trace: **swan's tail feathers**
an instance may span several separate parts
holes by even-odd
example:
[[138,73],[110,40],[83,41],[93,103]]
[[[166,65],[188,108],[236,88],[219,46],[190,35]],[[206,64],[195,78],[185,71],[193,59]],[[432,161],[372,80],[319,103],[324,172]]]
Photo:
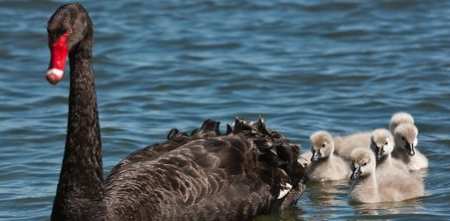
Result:
[[232,126],[233,126],[233,134],[246,133],[252,132],[253,129],[249,123],[248,121],[242,120],[237,117],[236,117],[234,122]]
[[220,122],[209,119],[208,119],[204,121],[200,128],[195,128],[197,129],[192,130],[191,135],[192,138],[199,138],[212,137],[219,136],[221,135],[220,130]]
[[[260,117],[255,121],[247,121],[236,117],[233,123],[227,125],[226,135],[237,136],[245,140],[250,142],[253,147],[256,154],[256,159],[258,162],[257,167],[260,172],[259,175],[265,182],[270,184],[271,188],[271,195],[273,196],[275,208],[286,207],[295,203],[302,194],[305,188],[304,184],[305,168],[298,161],[300,154],[300,147],[290,141],[280,133],[267,127],[264,119]],[[219,129],[219,123],[211,120],[205,121],[197,134],[207,134],[221,136]]]
[[174,128],[170,130],[167,135],[167,140],[170,141],[179,143],[181,142],[185,142],[189,139],[189,135],[187,133],[179,131],[178,129]]
[[272,183],[272,193],[274,197],[284,205],[290,205],[294,203],[303,192],[304,188],[303,182],[305,173],[305,168],[297,160],[300,154],[300,147],[297,145],[292,143],[285,137],[278,132],[270,129],[266,125],[264,119],[260,117],[260,118],[253,122],[243,120],[236,118],[233,124],[233,127],[229,127],[228,131],[233,134],[243,136],[251,140],[256,147],[256,152],[258,161],[262,162],[261,166],[263,171],[267,171],[262,174],[268,182]]
[[180,131],[178,129],[174,128],[172,129],[171,129],[167,135],[167,140],[171,140],[178,134],[179,134]]
[[259,132],[263,134],[270,135],[270,134],[266,127],[264,119],[265,118],[259,117],[257,121],[255,123],[256,128]]
[[204,121],[199,131],[200,134],[209,134],[213,136],[220,136],[220,132],[219,128],[220,126],[220,122],[216,121],[214,121],[209,119],[205,121]]

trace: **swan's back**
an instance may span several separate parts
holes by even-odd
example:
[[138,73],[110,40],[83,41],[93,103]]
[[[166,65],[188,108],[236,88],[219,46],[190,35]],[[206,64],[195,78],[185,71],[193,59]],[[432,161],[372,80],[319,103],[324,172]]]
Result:
[[154,220],[246,220],[258,214],[269,212],[278,206],[291,204],[299,197],[303,189],[300,180],[303,176],[303,169],[297,161],[298,147],[289,143],[285,138],[275,132],[269,132],[261,121],[253,125],[237,120],[233,129],[226,135],[220,135],[217,129],[219,123],[212,121],[206,121],[202,127],[191,136],[184,133],[171,133],[167,142],[133,153],[113,169],[111,174],[107,179],[105,187],[105,201],[112,218],[118,218],[122,220],[146,220],[149,216]]

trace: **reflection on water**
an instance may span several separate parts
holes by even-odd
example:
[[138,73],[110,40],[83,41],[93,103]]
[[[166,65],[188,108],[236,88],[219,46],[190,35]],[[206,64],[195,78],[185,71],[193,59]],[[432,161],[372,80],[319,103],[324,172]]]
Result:
[[347,194],[349,190],[349,181],[330,181],[328,182],[310,182],[307,186],[309,189],[309,194],[311,198],[311,202],[316,206],[320,208],[321,207],[327,207],[339,205],[343,205],[343,202],[337,197],[341,194]]
[[279,213],[270,215],[266,215],[260,216],[254,219],[254,221],[301,221],[306,220],[302,218],[302,214],[303,212],[301,208],[299,209],[291,208],[282,211]]
[[[307,182],[307,190],[304,195],[301,201],[297,203],[298,208],[303,208],[304,216],[309,217],[314,219],[325,220],[336,218],[336,215],[338,215],[340,210],[348,206],[347,199],[347,195],[350,190],[348,181],[343,180],[343,181],[315,182]],[[315,208],[312,210],[309,208]]]
[[362,215],[374,215],[389,214],[393,215],[398,214],[412,214],[423,209],[423,206],[420,199],[413,199],[408,201],[396,202],[372,203],[351,203],[352,207],[354,208],[355,214]]
[[[309,210],[304,214],[297,211],[297,220],[304,216],[317,220],[324,220],[335,219],[339,217],[347,219],[351,216],[347,216],[340,217],[339,213],[340,209],[345,208],[349,205],[353,208],[353,213],[356,217],[373,218],[379,217],[379,215],[396,217],[398,215],[421,213],[425,209],[423,201],[427,194],[423,197],[400,202],[365,203],[359,203],[350,200],[350,193],[352,189],[353,182],[349,180],[342,180],[344,181],[320,182],[311,182],[307,183],[307,191],[304,195],[303,202],[298,203],[298,208],[314,208],[314,211]],[[413,173],[425,180],[427,175],[427,170],[420,170]]]

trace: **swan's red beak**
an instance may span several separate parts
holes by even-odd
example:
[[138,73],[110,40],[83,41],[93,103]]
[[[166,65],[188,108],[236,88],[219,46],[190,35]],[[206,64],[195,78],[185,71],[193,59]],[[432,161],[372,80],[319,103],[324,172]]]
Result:
[[51,45],[50,48],[51,54],[51,58],[48,70],[46,74],[46,78],[48,82],[54,85],[61,81],[63,77],[64,69],[67,57],[68,51],[68,38],[69,34],[66,32],[55,40]]

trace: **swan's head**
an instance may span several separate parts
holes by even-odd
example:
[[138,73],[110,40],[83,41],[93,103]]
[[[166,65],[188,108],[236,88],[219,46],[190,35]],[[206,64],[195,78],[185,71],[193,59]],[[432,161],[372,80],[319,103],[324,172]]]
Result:
[[418,135],[418,130],[416,126],[413,124],[407,123],[405,124],[401,124],[396,128],[394,132],[395,144],[396,148],[403,148],[407,151],[410,156],[414,156],[415,154],[415,149],[417,145],[418,141],[417,137]]
[[371,134],[371,142],[370,147],[376,156],[377,161],[381,160],[385,158],[390,155],[393,150],[394,146],[394,139],[391,133],[386,129],[382,128],[383,129],[378,129],[374,130]]
[[310,136],[311,148],[311,149],[312,154],[311,161],[319,161],[323,159],[327,159],[334,151],[334,141],[332,135],[326,131],[317,131]]
[[393,133],[398,125],[406,123],[413,124],[414,124],[414,119],[411,114],[404,112],[399,112],[394,114],[393,114],[390,120],[389,127],[390,132]]
[[[91,44],[92,28],[92,23],[87,12],[80,4],[75,3],[73,4],[67,4],[59,7],[49,20],[47,26],[49,47],[51,54],[51,58],[46,77],[51,84],[55,84],[62,80],[66,61],[68,53],[74,48],[78,46],[81,41],[86,40]],[[87,54],[82,56],[90,56],[90,50]]]
[[352,151],[351,155],[352,165],[352,171],[351,180],[355,180],[369,176],[373,172],[376,165],[376,162],[374,154],[367,148],[360,147]]

